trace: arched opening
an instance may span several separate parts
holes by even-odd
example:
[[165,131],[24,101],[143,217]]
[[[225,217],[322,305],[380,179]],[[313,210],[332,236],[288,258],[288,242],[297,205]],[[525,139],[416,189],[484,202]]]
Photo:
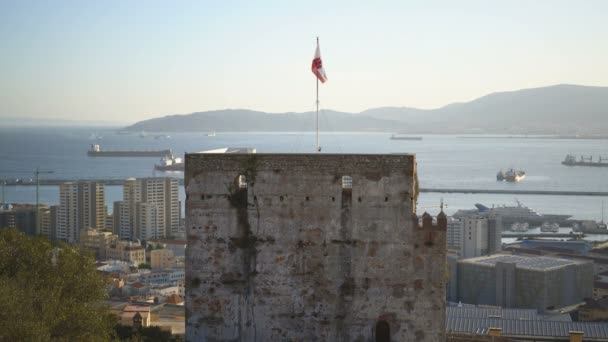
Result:
[[390,342],[390,329],[389,324],[384,320],[382,320],[377,322],[375,329],[375,341],[378,342]]

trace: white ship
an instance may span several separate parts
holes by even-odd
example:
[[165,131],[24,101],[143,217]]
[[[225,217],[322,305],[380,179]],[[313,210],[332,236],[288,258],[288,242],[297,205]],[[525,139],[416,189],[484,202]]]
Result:
[[559,230],[559,224],[555,223],[549,224],[549,222],[544,222],[540,228],[541,232],[548,232],[557,233]]
[[540,225],[544,222],[554,222],[563,225],[569,224],[567,220],[572,215],[546,214],[541,214],[530,208],[524,205],[519,201],[516,200],[517,206],[509,206],[505,205],[489,207],[481,204],[474,204],[477,209],[467,210],[460,210],[455,213],[454,217],[470,215],[492,216],[501,217],[502,221],[505,226],[515,223],[526,222],[533,225]]

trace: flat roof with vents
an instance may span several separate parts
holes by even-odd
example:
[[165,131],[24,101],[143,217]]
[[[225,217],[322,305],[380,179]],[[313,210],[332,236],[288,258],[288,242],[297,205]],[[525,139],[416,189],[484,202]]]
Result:
[[578,265],[586,262],[587,261],[565,259],[545,256],[532,256],[510,255],[492,255],[488,256],[460,260],[460,262],[467,263],[491,265],[494,266],[497,262],[515,263],[517,268],[526,268],[542,270],[561,267],[569,265]]

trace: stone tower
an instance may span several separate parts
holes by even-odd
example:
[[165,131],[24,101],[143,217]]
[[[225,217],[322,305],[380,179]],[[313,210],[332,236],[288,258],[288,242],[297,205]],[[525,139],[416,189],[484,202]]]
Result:
[[292,154],[187,154],[186,159],[186,218],[188,241],[186,256],[186,337],[192,341],[266,341],[287,340],[310,341],[436,341],[445,340],[446,216],[440,213],[435,224],[430,215],[424,214],[421,225],[414,212],[417,184],[415,156],[403,154],[380,155]]

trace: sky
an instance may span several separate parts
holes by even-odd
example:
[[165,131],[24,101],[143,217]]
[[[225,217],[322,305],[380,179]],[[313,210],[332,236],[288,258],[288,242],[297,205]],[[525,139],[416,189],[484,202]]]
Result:
[[315,79],[310,69],[317,35],[320,39],[323,62],[329,81],[320,85],[321,108],[355,112],[375,107],[396,106],[435,108],[455,102],[469,101],[489,93],[566,83],[596,86],[608,86],[608,0],[569,1],[552,0],[368,1],[142,1],[118,0],[92,1],[0,0],[0,119],[20,117],[129,123],[159,116],[229,108],[241,108],[272,112],[299,112],[313,110],[315,105]]

